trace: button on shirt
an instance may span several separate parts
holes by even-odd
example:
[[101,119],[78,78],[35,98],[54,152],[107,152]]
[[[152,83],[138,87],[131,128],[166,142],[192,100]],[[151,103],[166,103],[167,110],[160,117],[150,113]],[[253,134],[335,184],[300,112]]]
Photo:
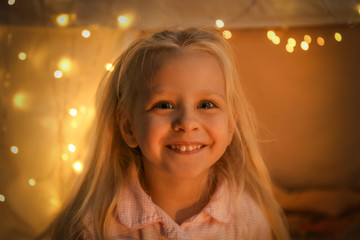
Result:
[[[205,239],[233,239],[256,240],[265,240],[272,239],[270,227],[261,210],[252,198],[246,193],[243,194],[239,203],[239,211],[240,217],[238,221],[235,220],[235,213],[230,200],[229,195],[228,185],[226,180],[219,181],[217,187],[208,204],[197,214],[193,216],[179,225],[165,213],[162,209],[152,202],[151,197],[144,192],[136,177],[134,180],[124,187],[122,194],[122,198],[118,200],[117,211],[113,219],[110,224],[109,233],[110,239]],[[86,236],[85,239],[91,239]]]

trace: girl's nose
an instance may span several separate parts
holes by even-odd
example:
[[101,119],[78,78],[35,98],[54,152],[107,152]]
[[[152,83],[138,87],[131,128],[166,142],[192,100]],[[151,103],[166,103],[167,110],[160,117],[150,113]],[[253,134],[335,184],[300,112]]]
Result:
[[184,109],[180,111],[179,110],[173,122],[172,127],[174,131],[179,132],[188,132],[195,131],[199,129],[199,123],[197,118],[196,117],[196,113],[192,110],[188,109]]

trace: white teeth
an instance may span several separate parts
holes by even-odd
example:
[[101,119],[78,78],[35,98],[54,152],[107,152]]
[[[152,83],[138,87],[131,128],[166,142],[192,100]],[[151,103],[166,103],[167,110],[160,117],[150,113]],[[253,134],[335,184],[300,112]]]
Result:
[[200,149],[202,145],[171,145],[171,147],[170,145],[171,149],[176,150],[178,150],[182,152],[187,152],[192,151],[198,149]]

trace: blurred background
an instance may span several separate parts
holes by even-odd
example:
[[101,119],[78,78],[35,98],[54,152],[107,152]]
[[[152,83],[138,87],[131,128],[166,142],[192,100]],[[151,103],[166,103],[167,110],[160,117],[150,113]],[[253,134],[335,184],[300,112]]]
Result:
[[89,142],[88,132],[95,114],[94,105],[96,89],[101,79],[112,70],[112,63],[132,41],[142,35],[167,28],[192,26],[214,29],[223,35],[234,48],[240,71],[248,96],[256,111],[261,125],[261,148],[275,184],[276,197],[285,210],[293,239],[360,239],[360,84],[359,80],[360,32],[360,0],[354,0],[184,0],[118,0],[2,0],[0,7],[0,239],[32,239],[49,223],[61,206],[77,177],[82,172]]

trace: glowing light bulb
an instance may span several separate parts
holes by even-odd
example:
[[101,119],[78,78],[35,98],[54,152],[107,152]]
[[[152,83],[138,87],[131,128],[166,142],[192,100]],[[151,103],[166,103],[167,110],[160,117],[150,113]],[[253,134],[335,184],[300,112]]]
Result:
[[21,51],[18,55],[18,58],[23,61],[24,61],[27,57],[26,53],[22,52]]
[[325,42],[324,38],[320,37],[318,37],[317,40],[318,45],[320,46],[324,46]]
[[122,24],[126,24],[128,21],[127,17],[125,16],[119,16],[118,18],[118,22]]
[[14,5],[15,4],[15,0],[8,0],[8,5]]
[[86,29],[82,31],[82,36],[85,38],[89,38],[91,34],[89,30]]
[[68,25],[69,21],[69,15],[67,14],[61,14],[57,16],[56,20],[59,26],[63,26],[61,27]]
[[294,48],[296,45],[296,40],[293,38],[289,38],[288,41],[288,45]]
[[304,41],[309,44],[311,43],[312,39],[310,35],[305,35],[304,37]]
[[109,63],[105,65],[106,70],[110,72],[111,72],[115,69],[114,68],[113,64]]
[[5,202],[5,196],[2,194],[0,194],[0,202]]
[[274,31],[270,30],[267,32],[267,37],[271,42],[273,40],[276,35]]
[[77,116],[78,112],[77,109],[73,108],[72,107],[69,111],[69,115],[73,116],[73,117]]
[[68,154],[64,153],[62,154],[62,158],[64,161],[68,161],[69,157]]
[[26,94],[21,92],[18,92],[14,95],[13,100],[13,106],[20,109],[25,109],[27,105],[27,96]]
[[307,42],[303,41],[301,43],[301,48],[305,51],[307,51],[309,48],[309,46]]
[[228,30],[226,30],[222,32],[223,37],[226,39],[230,39],[232,37],[232,33]]
[[71,67],[71,62],[70,60],[66,58],[62,58],[59,62],[58,66],[62,71],[66,72],[70,71]]
[[32,178],[30,179],[29,180],[29,185],[31,186],[35,186],[36,184],[36,180]]
[[277,45],[280,44],[280,38],[277,36],[275,36],[272,40],[273,43]]
[[68,146],[68,150],[71,152],[75,152],[76,151],[76,147],[72,144],[69,144]]
[[79,173],[80,172],[82,171],[83,167],[81,162],[77,161],[73,164],[73,167],[74,171]]
[[132,18],[130,15],[120,15],[122,16],[118,16],[117,20],[119,25],[123,28],[127,28],[130,25]]
[[58,70],[57,69],[54,73],[55,78],[56,78],[60,79],[63,75],[62,71]]
[[290,53],[292,53],[294,51],[294,47],[288,43],[286,46],[286,51]]
[[17,146],[12,146],[11,145],[10,150],[13,154],[18,154],[19,150]]
[[216,27],[219,28],[223,28],[225,24],[224,23],[221,19],[219,19],[215,21]]
[[342,40],[342,35],[340,33],[336,32],[334,35],[334,37],[337,42],[341,42]]

